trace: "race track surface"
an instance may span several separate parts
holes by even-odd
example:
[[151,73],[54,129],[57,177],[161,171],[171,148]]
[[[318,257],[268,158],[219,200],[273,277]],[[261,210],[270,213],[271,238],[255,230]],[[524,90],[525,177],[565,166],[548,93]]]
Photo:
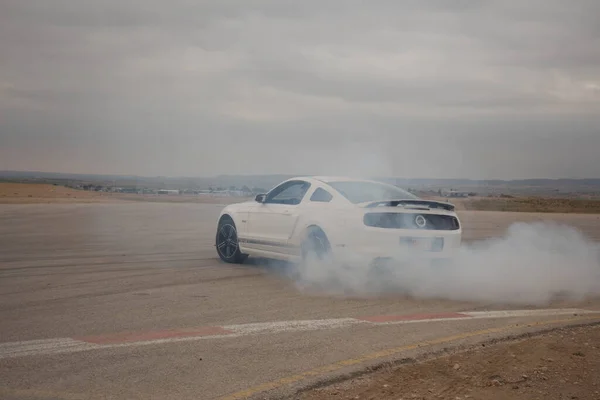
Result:
[[[418,299],[392,294],[370,298],[341,296],[300,290],[289,277],[288,265],[256,261],[239,267],[220,263],[213,248],[214,228],[221,205],[193,204],[116,203],[107,204],[1,205],[0,213],[0,397],[4,399],[182,399],[246,398],[270,389],[273,395],[287,394],[294,389],[385,361],[406,357],[456,344],[467,344],[538,329],[600,320],[600,301],[562,302],[540,307],[519,307],[511,305],[448,301],[441,299]],[[515,220],[535,221],[550,218],[576,226],[593,239],[600,240],[600,222],[597,216],[520,214],[472,212],[462,214],[466,241],[498,236]]]

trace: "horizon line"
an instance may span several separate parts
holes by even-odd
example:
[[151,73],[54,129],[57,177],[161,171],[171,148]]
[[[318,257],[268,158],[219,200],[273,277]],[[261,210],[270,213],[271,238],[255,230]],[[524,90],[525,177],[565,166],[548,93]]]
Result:
[[[251,174],[238,173],[220,174],[208,176],[174,175],[149,175],[106,173],[63,172],[51,171],[52,172],[32,170],[0,170],[0,178],[4,177],[4,174],[35,174],[56,175],[57,179],[59,175],[63,175],[109,177],[132,178],[144,178],[151,179],[155,178],[176,179],[212,179],[222,177],[258,177],[281,176],[291,177],[312,176],[321,176],[324,174],[301,174],[279,173],[249,173]],[[576,181],[585,180],[600,180],[600,177],[575,178],[571,177],[547,178],[495,178],[479,179],[462,177],[460,178],[455,177],[451,178],[412,178],[395,176],[375,175],[370,176],[376,178],[410,180],[436,180],[440,181],[457,180],[462,180],[478,182],[495,181],[511,182],[512,181],[546,180],[548,181],[569,180]]]

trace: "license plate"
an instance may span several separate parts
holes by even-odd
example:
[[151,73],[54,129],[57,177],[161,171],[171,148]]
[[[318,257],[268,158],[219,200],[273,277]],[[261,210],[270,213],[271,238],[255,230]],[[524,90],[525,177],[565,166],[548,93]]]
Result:
[[442,251],[444,244],[443,238],[421,238],[405,237],[401,237],[400,240],[400,244],[417,250],[428,251]]

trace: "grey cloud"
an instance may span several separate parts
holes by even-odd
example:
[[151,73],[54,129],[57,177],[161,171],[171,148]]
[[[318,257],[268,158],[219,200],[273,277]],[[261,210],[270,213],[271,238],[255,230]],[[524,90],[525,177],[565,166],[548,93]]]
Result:
[[[98,0],[6,0],[0,6],[0,141],[0,169],[53,169],[98,172],[200,175],[247,172],[318,173],[349,170],[357,156],[388,174],[432,175],[501,177],[592,176],[600,175],[600,163],[589,148],[600,145],[600,49],[599,2],[586,0],[568,3],[560,0],[510,1],[381,1],[373,3],[355,0],[326,2],[281,0],[218,1]],[[65,160],[63,153],[93,155]],[[304,156],[289,157],[290,146]],[[389,148],[417,149],[398,154]],[[493,156],[498,148],[509,155]],[[342,153],[338,164],[329,160]],[[223,164],[220,156],[233,160]]]

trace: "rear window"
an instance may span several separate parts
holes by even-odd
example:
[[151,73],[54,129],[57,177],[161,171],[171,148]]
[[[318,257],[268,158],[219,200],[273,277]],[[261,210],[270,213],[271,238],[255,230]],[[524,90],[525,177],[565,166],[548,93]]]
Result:
[[317,202],[330,202],[332,198],[331,194],[325,190],[321,188],[317,188],[319,189],[316,189],[312,196],[311,195],[310,201]]
[[342,181],[340,182],[329,182],[328,184],[351,202],[356,204],[359,203],[392,200],[397,200],[418,199],[420,198],[407,191],[395,186],[383,183],[375,182],[351,181]]

